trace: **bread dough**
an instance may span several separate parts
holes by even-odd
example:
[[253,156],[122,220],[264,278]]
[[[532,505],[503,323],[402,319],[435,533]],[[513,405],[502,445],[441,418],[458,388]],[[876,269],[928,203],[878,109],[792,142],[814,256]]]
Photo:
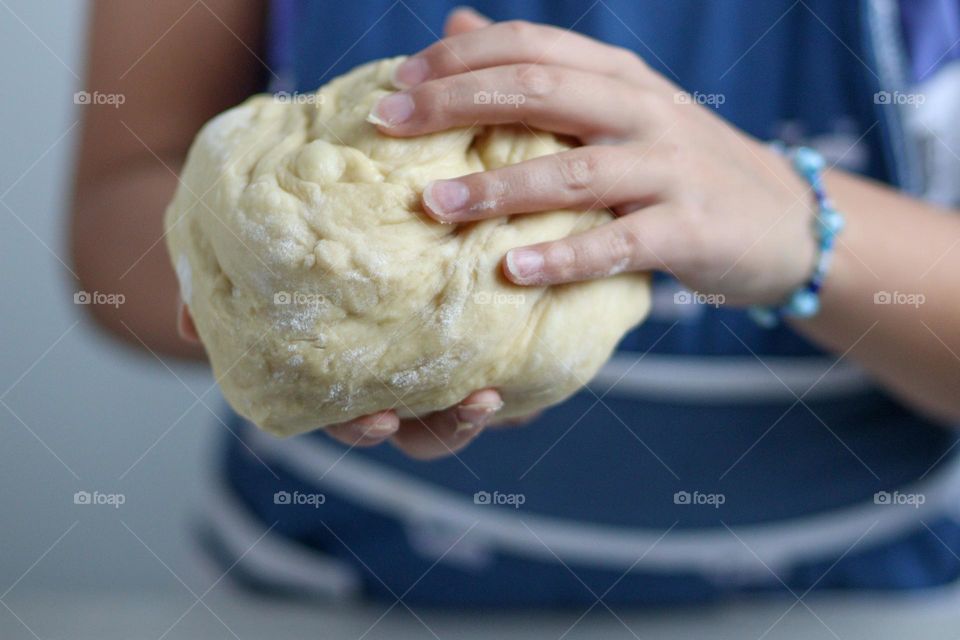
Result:
[[392,407],[402,416],[421,415],[455,404],[475,389],[497,387],[506,403],[499,416],[521,416],[561,401],[591,379],[627,329],[642,320],[650,305],[648,276],[626,273],[590,282],[544,288],[517,287],[503,277],[500,262],[509,248],[568,236],[611,220],[609,211],[537,213],[459,225],[438,224],[423,213],[419,198],[427,182],[503,166],[568,148],[553,135],[507,126],[463,128],[410,139],[384,137],[365,119],[376,100],[391,91],[390,72],[403,58],[372,62],[330,82],[315,94],[255,97],[207,122],[191,147],[179,187],[165,217],[168,246],[185,298],[224,395],[237,412],[274,434],[287,436]]

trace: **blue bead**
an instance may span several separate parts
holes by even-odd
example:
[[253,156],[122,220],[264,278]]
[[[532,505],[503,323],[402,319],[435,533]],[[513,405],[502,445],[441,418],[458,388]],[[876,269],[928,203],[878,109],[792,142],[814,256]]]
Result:
[[806,175],[816,174],[822,171],[825,166],[825,161],[822,155],[813,149],[806,147],[800,147],[796,149],[793,161],[795,168],[800,172]]
[[787,313],[796,317],[806,318],[814,316],[819,310],[820,304],[818,295],[805,289],[795,292],[792,296],[787,306]]
[[842,214],[832,209],[824,209],[819,216],[819,223],[822,235],[836,235],[845,227],[845,220]]

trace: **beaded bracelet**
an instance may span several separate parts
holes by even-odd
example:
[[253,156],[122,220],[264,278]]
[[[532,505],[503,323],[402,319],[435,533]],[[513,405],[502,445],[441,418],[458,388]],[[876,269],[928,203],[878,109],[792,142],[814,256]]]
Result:
[[810,185],[815,197],[818,209],[814,217],[814,227],[818,240],[818,254],[813,273],[808,281],[789,295],[785,303],[778,307],[753,306],[748,309],[748,313],[759,325],[769,328],[777,325],[783,316],[806,318],[814,316],[820,309],[820,290],[829,267],[835,246],[836,237],[844,227],[845,221],[844,216],[835,209],[823,186],[822,175],[825,165],[825,160],[819,152],[807,147],[802,147],[786,150],[779,146],[777,148],[790,158],[795,169]]

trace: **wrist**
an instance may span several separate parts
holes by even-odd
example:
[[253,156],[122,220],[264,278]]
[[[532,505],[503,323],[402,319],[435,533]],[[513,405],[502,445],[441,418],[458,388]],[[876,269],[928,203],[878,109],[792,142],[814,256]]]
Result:
[[[809,148],[800,147],[789,150],[779,148],[796,176],[802,179],[805,186],[790,209],[799,209],[803,214],[799,216],[785,216],[794,225],[792,239],[783,244],[783,274],[788,283],[774,306],[754,306],[749,309],[750,315],[760,324],[768,327],[776,325],[782,317],[810,318],[820,311],[820,293],[833,259],[837,236],[843,229],[846,220],[836,208],[827,193],[823,174],[827,165],[821,154]],[[802,230],[796,228],[798,221]]]
[[[844,204],[844,215],[846,223],[842,238],[842,242],[838,240],[834,248],[829,270],[823,280],[820,293],[820,313],[810,318],[793,318],[790,324],[814,322],[831,313],[831,309],[839,303],[869,298],[871,302],[874,291],[879,285],[873,271],[861,260],[851,253],[851,245],[856,244],[860,239],[863,221],[857,219],[857,212]],[[840,195],[842,201],[849,202],[849,198],[843,198],[842,189],[847,177],[838,172],[824,175],[826,186],[830,193]]]
[[777,248],[778,279],[771,293],[758,304],[776,305],[781,304],[793,292],[810,280],[815,270],[819,252],[819,243],[814,224],[817,213],[816,199],[811,192],[810,185],[794,168],[791,158],[783,153],[773,152],[779,171],[779,177],[783,184],[784,200],[784,212],[781,222],[783,233],[779,235],[781,240]]

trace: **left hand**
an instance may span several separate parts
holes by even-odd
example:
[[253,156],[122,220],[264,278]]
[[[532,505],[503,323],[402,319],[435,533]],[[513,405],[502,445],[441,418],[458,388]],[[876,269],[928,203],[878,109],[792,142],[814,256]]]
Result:
[[[781,157],[702,106],[650,68],[632,52],[553,27],[517,21],[491,24],[447,37],[408,59],[396,70],[395,83],[401,90],[378,101],[370,117],[384,134],[409,137],[472,124],[521,123],[532,128],[576,137],[584,146],[499,169],[429,183],[423,194],[423,208],[438,221],[456,223],[492,217],[558,209],[610,208],[618,218],[609,223],[563,239],[510,250],[504,260],[505,275],[518,285],[546,285],[597,278],[628,270],[665,270],[691,289],[733,304],[777,303],[811,274],[817,245],[811,227],[813,200],[805,185]],[[474,97],[482,91],[516,98],[478,104]]]

